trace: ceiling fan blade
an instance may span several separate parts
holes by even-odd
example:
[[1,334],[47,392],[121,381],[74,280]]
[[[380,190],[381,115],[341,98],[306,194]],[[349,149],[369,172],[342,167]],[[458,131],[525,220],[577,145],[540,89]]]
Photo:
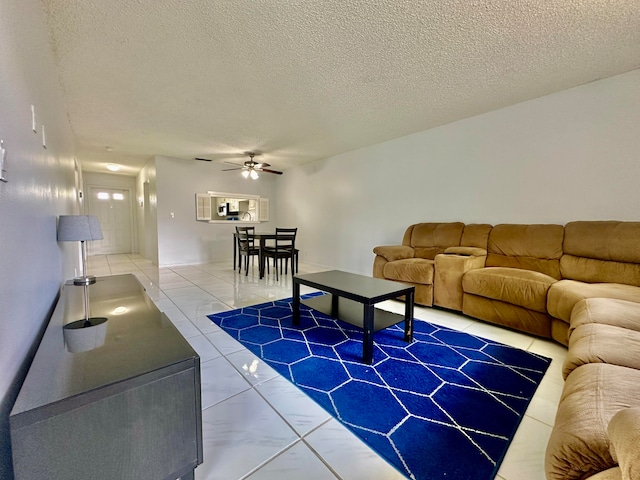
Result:
[[261,168],[262,169],[258,169],[261,171],[274,174],[281,175],[283,174],[283,172],[274,170]]
[[228,161],[224,161],[223,163],[231,165],[235,165],[236,166],[241,167],[244,165],[233,162]]
[[195,157],[195,160],[207,162],[212,162],[212,160],[211,159],[201,158]]
[[244,167],[238,167],[238,168],[222,169],[222,171],[227,171],[242,170],[246,168]]

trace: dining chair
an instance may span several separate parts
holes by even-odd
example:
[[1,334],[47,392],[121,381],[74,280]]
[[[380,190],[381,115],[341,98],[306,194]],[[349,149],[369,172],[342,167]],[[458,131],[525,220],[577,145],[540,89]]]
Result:
[[[293,267],[297,262],[297,251],[295,247],[295,243],[297,232],[297,228],[280,228],[276,227],[275,245],[264,247],[264,254],[266,261],[267,273],[270,273],[269,268],[269,258],[273,258],[273,263],[276,274],[276,278],[278,278],[278,274],[282,274],[282,262],[285,261],[285,274],[288,273],[289,260],[291,264],[292,273],[295,273],[297,266]],[[279,273],[278,272],[278,263],[279,265]]]
[[240,256],[240,260],[238,266],[238,272],[240,272],[242,267],[242,260],[244,257],[245,275],[248,276],[248,268],[249,258],[252,257],[259,256],[259,248],[255,246],[253,235],[255,232],[255,227],[236,227],[236,234],[238,249]]

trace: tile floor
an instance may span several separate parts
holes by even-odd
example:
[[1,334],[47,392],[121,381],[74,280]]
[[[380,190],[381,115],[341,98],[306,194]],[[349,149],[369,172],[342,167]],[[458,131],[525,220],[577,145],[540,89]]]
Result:
[[[164,311],[201,357],[204,463],[196,469],[196,480],[271,480],[296,479],[391,480],[405,478],[316,404],[210,321],[205,315],[291,296],[291,275],[258,280],[257,267],[246,276],[234,272],[231,262],[158,268],[142,257],[135,255],[100,255],[88,257],[89,273],[99,276],[128,273],[136,275],[160,310]],[[497,476],[499,480],[544,480],[543,457],[562,389],[561,366],[567,349],[558,344],[494,326],[445,310],[416,307],[415,317],[451,327],[550,357],[553,361],[524,418]],[[403,313],[403,304],[391,300],[382,304],[386,308]],[[300,274],[322,270],[301,264]]]

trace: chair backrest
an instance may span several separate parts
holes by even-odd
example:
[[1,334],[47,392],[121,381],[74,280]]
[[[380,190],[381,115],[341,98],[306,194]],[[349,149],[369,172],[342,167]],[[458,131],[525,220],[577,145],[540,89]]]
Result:
[[254,239],[252,235],[255,233],[255,227],[240,227],[236,226],[236,234],[239,250],[246,250],[254,247]]
[[280,228],[276,227],[276,233],[275,246],[276,250],[291,250],[295,249],[295,241],[297,233],[297,228]]

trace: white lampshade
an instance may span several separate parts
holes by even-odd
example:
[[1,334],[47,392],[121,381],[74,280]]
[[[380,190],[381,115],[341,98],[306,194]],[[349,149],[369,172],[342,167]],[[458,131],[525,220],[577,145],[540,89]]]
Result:
[[82,267],[82,276],[74,278],[74,285],[87,285],[95,283],[96,277],[87,275],[86,260],[86,241],[101,240],[103,236],[99,222],[97,217],[92,215],[61,215],[58,222],[57,237],[58,241],[81,241]]
[[250,177],[255,180],[259,178],[257,171],[252,169],[250,173]]
[[57,241],[81,241],[102,240],[103,236],[99,222],[97,217],[92,215],[61,215],[59,218],[57,233]]

